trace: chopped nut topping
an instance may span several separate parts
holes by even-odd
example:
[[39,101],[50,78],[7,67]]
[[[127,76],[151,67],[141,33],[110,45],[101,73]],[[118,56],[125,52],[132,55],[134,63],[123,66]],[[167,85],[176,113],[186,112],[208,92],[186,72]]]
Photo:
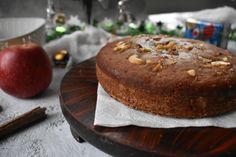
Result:
[[217,71],[216,74],[218,75],[222,75],[223,73],[219,71]]
[[213,61],[210,59],[205,58],[201,56],[198,56],[198,59],[202,61],[204,63],[208,63]]
[[172,59],[166,59],[165,62],[167,65],[172,65],[178,62]]
[[187,45],[183,46],[184,49],[189,50],[189,51],[193,49],[193,46],[191,45]]
[[153,72],[157,72],[161,70],[162,69],[162,65],[159,63],[157,64],[156,64],[152,70]]
[[156,47],[156,49],[164,49],[164,45],[160,44],[159,43]]
[[203,47],[205,45],[202,43],[198,45],[201,47]]
[[193,69],[189,70],[187,72],[190,76],[195,77],[196,75],[196,71]]
[[119,47],[123,45],[126,45],[127,43],[123,41],[121,41],[115,44],[117,45],[115,46]]
[[130,63],[135,64],[139,64],[137,65],[144,64],[145,64],[145,61],[137,57],[139,56],[135,54],[131,56],[128,58],[128,59]]
[[210,63],[212,64],[210,65],[217,66],[226,66],[231,64],[229,62],[221,61],[214,61]]
[[128,50],[131,46],[131,45],[125,42],[121,41],[120,43],[119,41],[113,49],[113,51],[115,51],[119,53],[120,53],[126,50],[127,48]]
[[122,49],[118,47],[114,47],[113,50],[114,51],[118,51]]
[[200,43],[202,44],[199,44],[199,49],[203,50],[206,49],[204,43]]
[[152,60],[149,59],[145,61],[147,62],[145,63],[149,64],[153,63]]
[[175,44],[175,42],[174,41],[170,41],[165,47],[165,48],[169,49],[173,47]]
[[228,58],[227,57],[223,57],[222,60],[226,62],[228,61]]
[[179,46],[177,45],[176,44],[174,41],[171,41],[164,44],[162,43],[157,44],[156,47],[157,52],[159,50],[164,50],[168,52],[170,53],[168,54],[174,55],[178,55],[178,52]]
[[148,48],[140,48],[140,51],[146,53],[146,52],[150,52],[152,50]]

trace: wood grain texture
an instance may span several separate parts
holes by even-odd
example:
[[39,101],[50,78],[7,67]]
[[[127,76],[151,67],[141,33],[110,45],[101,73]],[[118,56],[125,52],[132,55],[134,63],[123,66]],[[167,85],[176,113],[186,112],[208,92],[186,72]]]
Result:
[[46,109],[45,107],[41,108],[42,107],[37,107],[32,110],[25,113],[17,117],[16,117],[9,121],[1,125],[0,126],[0,140],[8,135],[9,135],[15,132],[20,129],[22,129],[32,124],[42,120],[46,118],[46,112],[45,114]]
[[236,128],[228,129],[213,127],[191,127],[167,129],[149,128],[131,126],[112,128],[96,126],[93,125],[96,104],[97,92],[97,81],[95,71],[95,58],[91,59],[81,63],[71,69],[65,76],[61,83],[60,92],[60,102],[63,113],[71,127],[74,137],[79,136],[101,150],[114,156],[123,157],[145,157],[149,156],[182,157],[186,156],[191,157],[196,157],[228,156],[236,156]]

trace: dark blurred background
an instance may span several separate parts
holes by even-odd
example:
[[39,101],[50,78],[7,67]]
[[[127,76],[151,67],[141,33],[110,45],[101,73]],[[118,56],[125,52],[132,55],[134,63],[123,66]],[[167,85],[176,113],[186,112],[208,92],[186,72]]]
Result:
[[[129,0],[127,7],[136,17],[140,18],[144,18],[148,14],[160,13],[175,12],[195,11],[208,8],[213,8],[223,6],[230,6],[236,9],[236,0]],[[47,0],[0,0],[0,17],[46,17],[46,12]],[[98,19],[103,19],[104,17],[108,17],[113,18],[117,16],[118,12],[117,8],[117,4],[118,0],[93,0],[92,16]],[[81,0],[54,0],[56,10],[58,11],[61,10],[67,14],[65,15],[79,15],[80,19],[85,20],[86,18],[86,13]],[[102,1],[104,7],[97,1]]]

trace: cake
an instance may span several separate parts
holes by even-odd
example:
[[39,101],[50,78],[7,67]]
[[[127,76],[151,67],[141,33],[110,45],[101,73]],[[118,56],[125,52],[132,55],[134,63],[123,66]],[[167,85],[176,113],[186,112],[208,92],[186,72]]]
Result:
[[229,112],[236,108],[236,56],[228,51],[206,43],[196,40],[164,36],[141,35],[110,42],[101,49],[96,58],[96,74],[99,82],[106,92],[115,99],[132,108],[146,112],[168,117],[185,118],[198,118],[211,116],[215,116]]

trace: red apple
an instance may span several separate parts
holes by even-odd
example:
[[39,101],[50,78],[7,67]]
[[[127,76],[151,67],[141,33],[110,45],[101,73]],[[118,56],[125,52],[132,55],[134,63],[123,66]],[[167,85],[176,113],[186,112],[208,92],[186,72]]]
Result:
[[46,53],[43,48],[35,44],[31,43],[32,44],[17,45],[6,48],[0,52],[0,88],[7,93],[14,96],[24,98],[33,97],[47,89],[52,79],[52,69],[49,57]]

